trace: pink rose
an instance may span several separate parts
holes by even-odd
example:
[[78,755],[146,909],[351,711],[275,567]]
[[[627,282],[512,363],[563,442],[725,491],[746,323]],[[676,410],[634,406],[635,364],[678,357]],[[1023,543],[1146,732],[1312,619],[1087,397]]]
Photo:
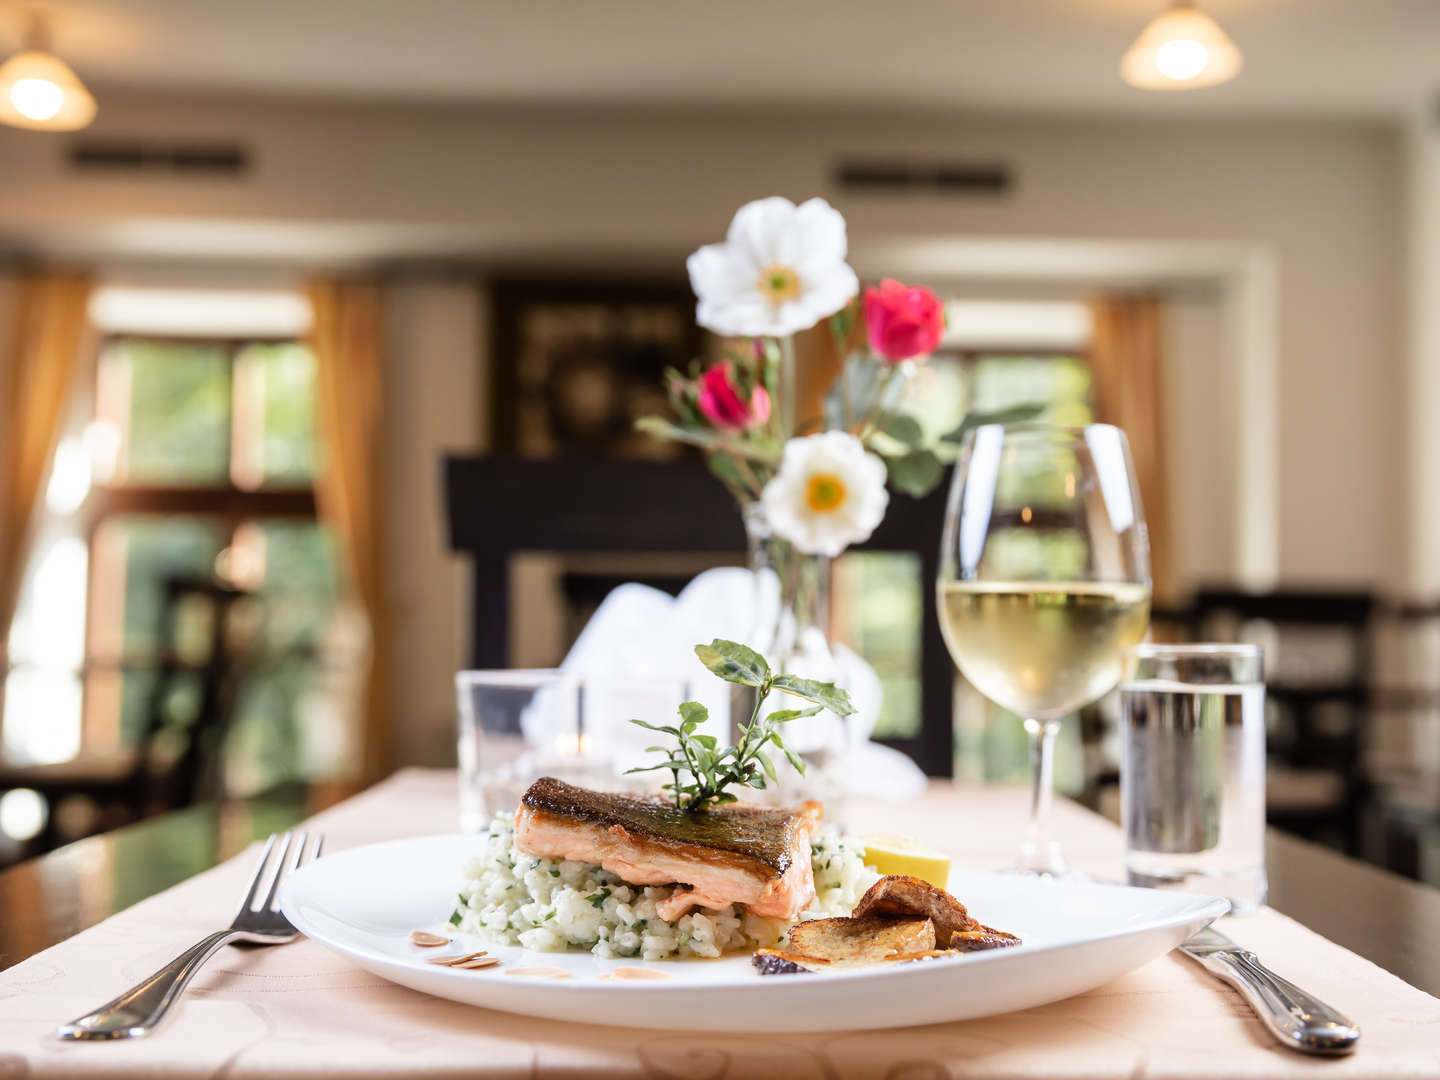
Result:
[[729,431],[745,431],[765,424],[771,415],[771,400],[763,386],[755,385],[748,402],[743,400],[733,376],[733,368],[730,361],[722,361],[713,365],[703,373],[699,381],[698,407],[702,413],[716,428]]
[[864,313],[870,347],[891,362],[898,362],[929,354],[940,345],[945,325],[943,304],[929,289],[916,286],[907,286],[893,279],[884,279],[879,286],[866,288],[864,296]]

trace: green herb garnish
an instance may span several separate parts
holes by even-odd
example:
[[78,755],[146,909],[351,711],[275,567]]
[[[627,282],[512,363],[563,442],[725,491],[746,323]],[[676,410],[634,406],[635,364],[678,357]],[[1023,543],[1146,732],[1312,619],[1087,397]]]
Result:
[[[709,645],[697,645],[694,652],[711,672],[727,682],[756,688],[755,704],[750,721],[739,728],[739,745],[720,747],[715,736],[695,733],[708,719],[708,710],[696,701],[679,705],[679,725],[656,726],[634,718],[632,724],[676,738],[676,747],[652,746],[645,751],[666,754],[664,762],[630,769],[628,773],[669,770],[673,781],[662,788],[672,793],[676,807],[691,812],[709,803],[721,804],[739,801],[737,795],[725,789],[739,785],[761,790],[777,778],[776,767],[764,747],[772,744],[802,776],[806,763],[784,743],[779,726],[797,718],[814,716],[826,708],[845,718],[856,711],[846,691],[831,684],[787,674],[773,674],[767,661],[759,653],[739,643],[717,639]],[[778,710],[761,719],[760,711],[772,689],[814,703],[807,709]]]
[[460,911],[456,909],[449,918],[449,922],[451,925],[458,926],[462,921],[462,916]]

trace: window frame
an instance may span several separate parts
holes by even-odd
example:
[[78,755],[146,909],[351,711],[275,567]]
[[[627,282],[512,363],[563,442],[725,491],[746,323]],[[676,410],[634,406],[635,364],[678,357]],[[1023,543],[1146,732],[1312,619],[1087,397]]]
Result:
[[[249,488],[237,486],[233,476],[234,440],[234,389],[237,360],[251,346],[303,344],[303,338],[289,335],[221,336],[116,332],[103,335],[95,344],[92,385],[108,351],[127,342],[192,347],[211,347],[223,352],[228,365],[232,391],[228,435],[232,467],[227,469],[223,483],[171,485],[110,480],[94,486],[76,514],[78,530],[88,552],[83,657],[80,668],[82,744],[122,752],[121,725],[124,718],[118,713],[101,717],[92,701],[92,679],[94,675],[151,670],[160,666],[162,654],[133,653],[122,645],[118,655],[106,655],[95,649],[98,590],[111,587],[96,571],[97,538],[107,521],[125,516],[187,517],[215,526],[223,549],[234,543],[237,532],[245,524],[258,521],[319,521],[315,484]],[[91,415],[98,420],[98,412],[92,407]]]

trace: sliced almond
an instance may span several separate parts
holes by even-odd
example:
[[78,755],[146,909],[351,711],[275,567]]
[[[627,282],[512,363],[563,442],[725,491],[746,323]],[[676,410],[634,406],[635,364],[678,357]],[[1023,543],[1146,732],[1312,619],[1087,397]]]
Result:
[[452,967],[469,970],[475,970],[492,967],[501,964],[500,958],[490,957],[483,957],[452,965]]
[[410,936],[411,943],[419,947],[430,948],[446,945],[450,943],[449,938],[420,930],[414,930]]
[[466,954],[433,957],[426,959],[429,963],[446,966],[454,966],[483,957],[488,954],[484,951],[479,951]]

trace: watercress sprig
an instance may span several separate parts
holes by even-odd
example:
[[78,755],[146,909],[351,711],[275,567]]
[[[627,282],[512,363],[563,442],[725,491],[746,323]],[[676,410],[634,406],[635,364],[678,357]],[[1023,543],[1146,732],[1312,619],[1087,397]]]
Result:
[[[717,638],[709,645],[697,645],[694,652],[710,671],[725,681],[755,688],[755,703],[750,720],[739,728],[739,744],[720,746],[715,736],[696,732],[708,719],[708,709],[693,700],[680,704],[678,725],[654,725],[638,719],[630,721],[643,728],[674,737],[676,746],[648,746],[645,751],[666,754],[664,761],[630,769],[626,773],[668,770],[673,780],[662,788],[670,792],[677,808],[692,812],[706,805],[738,802],[738,796],[728,788],[739,785],[763,790],[769,781],[777,781],[776,766],[765,748],[772,745],[803,776],[806,763],[782,740],[781,725],[798,718],[814,716],[826,708],[844,718],[856,711],[846,691],[832,684],[788,674],[774,674],[763,656],[742,644]],[[761,719],[760,713],[771,691],[777,691],[813,703],[808,708],[776,710]]]

